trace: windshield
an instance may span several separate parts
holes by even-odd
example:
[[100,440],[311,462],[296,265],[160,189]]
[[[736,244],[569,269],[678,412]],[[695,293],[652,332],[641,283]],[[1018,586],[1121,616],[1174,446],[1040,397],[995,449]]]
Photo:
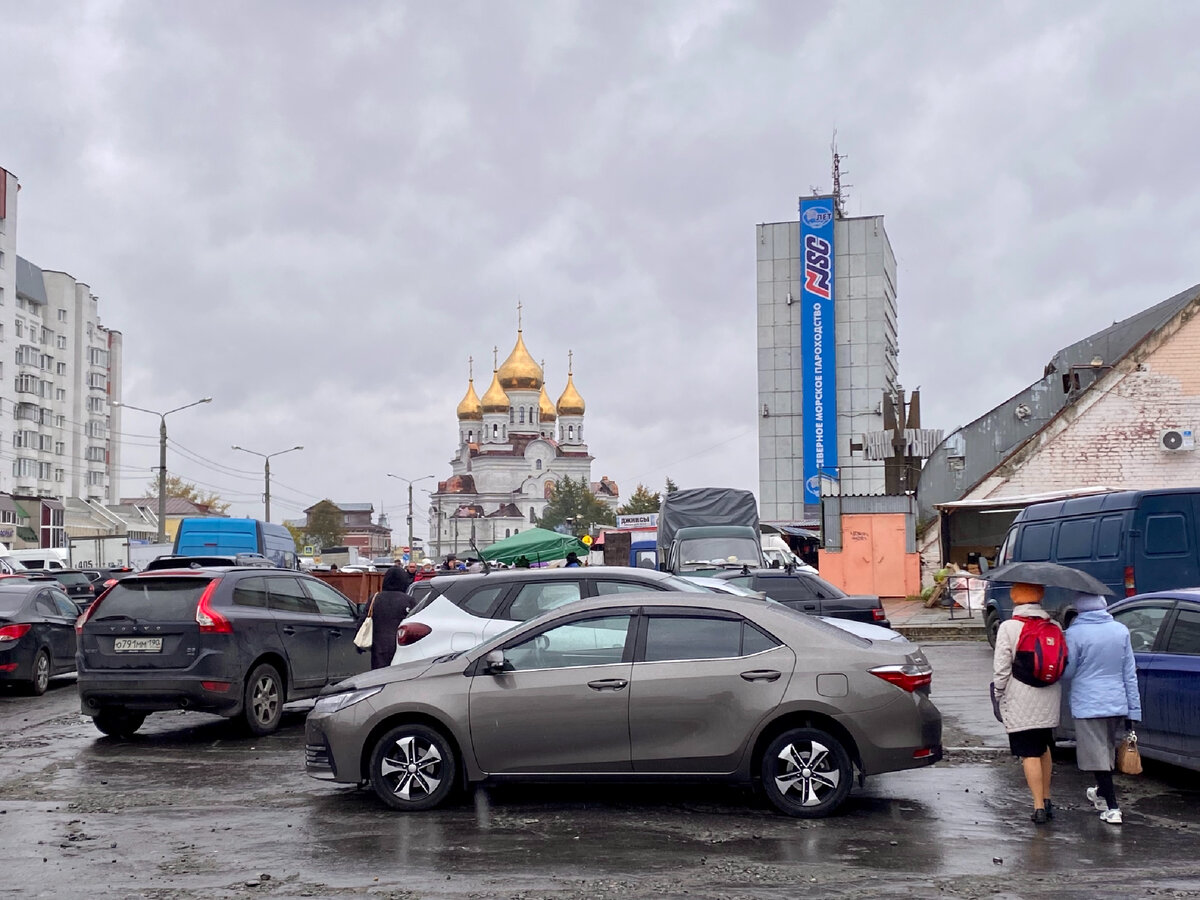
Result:
[[61,583],[65,585],[85,585],[91,583],[88,577],[82,573],[76,572],[63,572],[55,574],[55,578]]
[[117,582],[101,600],[92,621],[98,622],[110,617],[128,617],[133,619],[170,622],[189,621],[194,619],[199,598],[211,579],[190,577],[161,577],[157,578],[130,578]]
[[721,537],[710,537],[680,541],[679,557],[682,561],[681,566],[686,569],[708,568],[726,566],[760,566],[761,550],[759,544],[752,539]]

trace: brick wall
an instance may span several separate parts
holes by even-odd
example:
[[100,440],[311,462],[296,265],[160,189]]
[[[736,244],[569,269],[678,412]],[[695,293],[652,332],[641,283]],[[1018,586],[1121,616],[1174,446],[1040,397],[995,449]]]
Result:
[[1137,360],[1132,360],[1100,381],[1032,446],[1001,467],[987,485],[986,493],[972,492],[972,496],[1015,496],[1092,485],[1103,485],[1121,489],[1200,486],[1200,450],[1172,453],[1161,449],[1159,438],[1164,429],[1186,427],[1200,431],[1200,316],[1193,316]]

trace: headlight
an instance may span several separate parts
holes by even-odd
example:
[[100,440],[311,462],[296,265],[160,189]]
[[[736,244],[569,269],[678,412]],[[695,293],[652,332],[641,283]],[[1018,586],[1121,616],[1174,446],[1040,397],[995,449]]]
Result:
[[373,696],[382,691],[383,685],[369,688],[349,691],[322,697],[318,699],[313,709],[314,714],[330,715],[359,702]]

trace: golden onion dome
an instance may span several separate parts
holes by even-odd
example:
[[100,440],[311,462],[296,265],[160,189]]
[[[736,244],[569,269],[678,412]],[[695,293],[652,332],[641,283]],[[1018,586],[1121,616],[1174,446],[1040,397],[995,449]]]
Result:
[[494,370],[491,384],[483,396],[481,402],[482,413],[506,413],[510,407],[509,398],[499,382],[498,373]]
[[544,423],[555,421],[557,414],[556,407],[550,400],[543,384],[541,388],[539,400],[539,409],[540,421]]
[[475,391],[472,377],[465,395],[458,405],[456,411],[457,416],[460,421],[473,420],[482,420],[482,407],[481,402]]
[[573,375],[569,373],[567,384],[557,403],[557,412],[559,416],[570,415],[582,416],[586,410],[584,401],[573,384]]
[[519,328],[516,343],[513,350],[498,370],[499,385],[505,390],[540,390],[544,380],[543,368],[537,364],[529,353],[524,343],[522,334]]

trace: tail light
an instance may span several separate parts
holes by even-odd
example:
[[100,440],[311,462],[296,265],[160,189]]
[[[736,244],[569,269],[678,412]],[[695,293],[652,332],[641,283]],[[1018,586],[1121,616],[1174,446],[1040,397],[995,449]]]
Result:
[[0,643],[12,642],[18,640],[31,630],[31,624],[16,624],[0,627]]
[[233,633],[232,624],[227,618],[212,608],[211,599],[220,579],[215,579],[210,582],[201,595],[198,602],[195,617],[201,633]]
[[1133,596],[1136,592],[1133,566],[1126,566],[1124,569],[1124,582],[1125,596]]
[[405,646],[413,644],[431,633],[432,629],[427,625],[415,622],[400,625],[397,631],[397,644],[400,646]]
[[111,585],[106,585],[99,595],[93,600],[86,610],[77,619],[74,626],[77,635],[81,635],[83,626],[93,615],[111,588]]
[[932,678],[932,668],[928,666],[908,665],[893,665],[877,667],[870,669],[870,673],[910,693],[921,687],[930,685]]
[[886,616],[885,609],[882,606],[872,609],[873,620],[877,622],[885,620]]

